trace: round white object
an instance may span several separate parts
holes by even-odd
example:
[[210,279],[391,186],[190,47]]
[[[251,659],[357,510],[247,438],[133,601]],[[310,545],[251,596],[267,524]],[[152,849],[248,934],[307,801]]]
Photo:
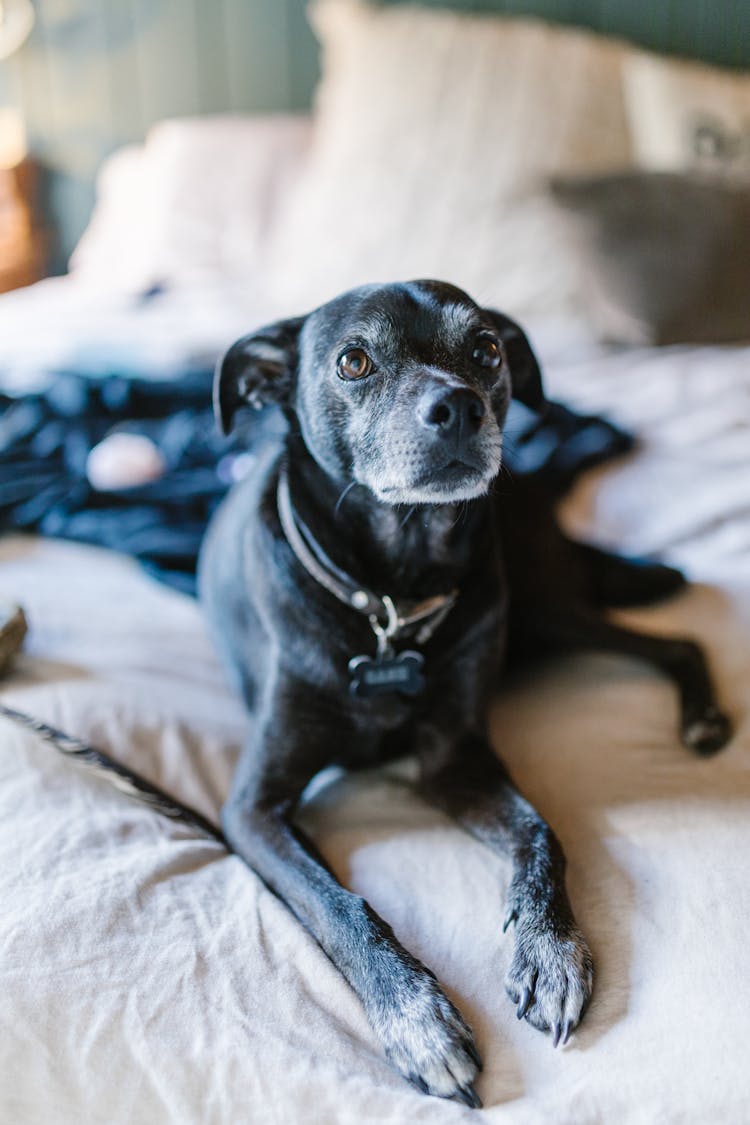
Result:
[[110,491],[135,487],[146,484],[161,477],[166,470],[166,462],[158,447],[148,438],[142,435],[129,433],[114,433],[105,438],[89,452],[86,465],[87,476],[92,486],[101,491]]
[[4,0],[0,7],[0,59],[6,58],[21,46],[28,36],[33,26],[35,17],[34,10],[30,0]]

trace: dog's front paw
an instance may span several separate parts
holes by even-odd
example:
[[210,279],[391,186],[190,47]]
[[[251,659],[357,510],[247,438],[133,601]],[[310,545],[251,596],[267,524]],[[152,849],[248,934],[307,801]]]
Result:
[[522,918],[517,927],[514,955],[506,978],[506,990],[517,1008],[518,1019],[525,1018],[538,1029],[551,1032],[553,1044],[566,1043],[572,1031],[579,1023],[592,992],[593,984],[593,961],[585,939],[574,921],[568,922],[562,930],[539,920]]
[[470,1029],[459,1012],[446,996],[437,981],[427,970],[411,976],[392,1001],[381,1013],[375,1024],[390,1061],[422,1092],[441,1097],[457,1099],[474,1109],[482,1105],[472,1085],[482,1062]]

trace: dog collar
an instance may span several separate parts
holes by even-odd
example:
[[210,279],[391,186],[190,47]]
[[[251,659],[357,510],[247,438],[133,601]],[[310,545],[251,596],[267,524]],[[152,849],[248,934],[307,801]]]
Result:
[[297,559],[309,575],[341,602],[367,617],[377,639],[377,657],[382,661],[392,652],[391,643],[407,628],[422,623],[414,638],[418,645],[427,642],[453,607],[458,597],[458,590],[421,601],[397,601],[386,595],[379,595],[358,583],[333,563],[295,512],[293,507],[286,468],[282,466],[278,479],[277,503],[280,522],[286,538]]

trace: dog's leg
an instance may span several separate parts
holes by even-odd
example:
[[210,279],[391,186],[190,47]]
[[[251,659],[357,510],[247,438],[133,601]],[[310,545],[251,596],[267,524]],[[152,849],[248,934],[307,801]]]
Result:
[[[429,970],[401,946],[388,926],[364,900],[341,886],[310,840],[291,822],[295,801],[288,797],[288,773],[278,771],[278,762],[295,760],[289,753],[293,733],[287,743],[270,749],[271,756],[263,759],[275,764],[276,783],[252,768],[257,758],[257,747],[252,747],[237,771],[232,794],[222,814],[224,831],[232,847],[306,927],[358,995],[390,1061],[422,1092],[459,1100],[474,1108],[481,1105],[472,1085],[481,1063],[470,1029]],[[303,747],[302,761],[310,761],[310,745]],[[297,777],[297,793],[308,778]],[[312,739],[309,730],[296,738]]]
[[679,570],[650,560],[623,557],[584,543],[574,542],[573,544],[578,560],[586,575],[591,598],[596,605],[604,607],[622,607],[643,605],[666,598],[685,587],[686,579]]
[[714,754],[726,744],[732,733],[731,724],[719,707],[703,651],[699,645],[688,639],[648,635],[614,624],[583,609],[573,608],[562,610],[551,608],[548,613],[535,612],[531,630],[543,648],[560,650],[601,651],[631,656],[649,663],[661,670],[673,680],[679,692],[681,715],[680,724],[682,741],[689,748],[702,755]]
[[541,1030],[550,1030],[554,1046],[565,1041],[580,1021],[593,987],[593,962],[587,945],[573,915],[564,883],[565,859],[559,843],[548,825],[518,791],[507,772],[483,737],[471,736],[447,753],[441,752],[437,735],[435,745],[422,754],[422,790],[429,801],[442,809],[490,847],[511,857],[513,867],[504,929],[515,922],[515,949],[505,984],[509,996],[518,1007],[517,1014]]

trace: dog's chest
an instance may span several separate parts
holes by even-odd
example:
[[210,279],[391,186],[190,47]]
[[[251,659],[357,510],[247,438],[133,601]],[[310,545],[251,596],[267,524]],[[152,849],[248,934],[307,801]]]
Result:
[[370,721],[355,726],[355,736],[346,746],[339,764],[346,768],[354,770],[371,768],[413,754],[417,746],[416,725],[413,714],[400,712],[397,706],[383,702],[377,712],[370,717]]
[[[346,714],[347,724],[356,734],[347,742],[343,764],[350,768],[367,767],[414,753],[417,747],[418,731],[422,725],[437,726],[447,738],[458,737],[468,726],[474,726],[485,710],[487,692],[496,688],[499,666],[499,640],[502,632],[500,606],[496,612],[486,611],[472,629],[446,630],[449,635],[423,648],[422,688],[416,695],[406,695],[396,690],[385,690],[371,696],[357,696],[342,684],[342,706]],[[401,649],[410,647],[407,640]]]

